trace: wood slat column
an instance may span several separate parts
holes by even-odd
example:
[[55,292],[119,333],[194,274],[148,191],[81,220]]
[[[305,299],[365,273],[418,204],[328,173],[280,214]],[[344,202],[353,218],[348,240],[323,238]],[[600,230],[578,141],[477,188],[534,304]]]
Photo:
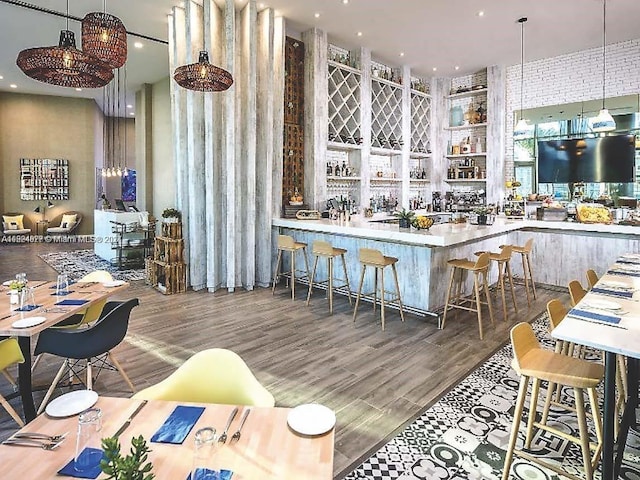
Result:
[[432,99],[431,108],[431,131],[430,136],[431,140],[432,156],[430,160],[432,164],[430,176],[431,184],[431,192],[439,191],[444,199],[444,192],[450,188],[444,181],[447,177],[447,170],[449,166],[449,161],[446,157],[447,153],[447,142],[450,137],[450,132],[444,130],[448,125],[449,112],[448,110],[446,96],[449,92],[451,87],[451,79],[443,78],[433,78],[431,81],[431,95]]
[[[487,83],[488,87],[487,100],[487,137],[486,141],[487,147],[486,167],[487,175],[486,185],[487,197],[487,203],[500,203],[505,196],[505,156],[506,152],[505,143],[505,123],[506,97],[506,66],[492,66],[487,68]],[[509,172],[510,177],[513,172]]]

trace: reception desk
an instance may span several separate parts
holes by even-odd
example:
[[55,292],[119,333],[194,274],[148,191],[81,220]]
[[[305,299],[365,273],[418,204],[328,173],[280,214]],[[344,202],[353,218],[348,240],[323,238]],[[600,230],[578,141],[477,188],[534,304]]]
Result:
[[122,224],[139,223],[141,219],[141,212],[125,212],[113,210],[94,210],[94,233],[95,237],[94,250],[95,254],[104,259],[112,262],[116,256],[116,251],[114,247],[118,247],[118,236],[113,230],[114,222]]
[[[534,239],[532,258],[534,278],[537,283],[566,287],[570,280],[577,279],[584,283],[586,270],[591,268],[601,275],[616,256],[629,252],[640,252],[640,228],[628,226],[536,221],[532,220],[514,220],[498,217],[493,225],[449,224],[434,225],[429,230],[401,229],[396,225],[370,221],[360,217],[353,217],[352,221],[273,219],[274,234],[281,233],[293,236],[296,241],[305,242],[311,246],[314,240],[330,241],[334,247],[347,249],[347,270],[352,283],[359,278],[358,248],[380,249],[385,255],[399,258],[397,266],[404,305],[417,313],[437,312],[444,306],[449,276],[447,261],[451,258],[475,258],[474,253],[478,251],[499,251],[499,246],[505,244],[523,245],[530,236]],[[512,267],[514,274],[523,275],[519,258],[513,258]],[[490,281],[496,281],[497,274],[495,267],[490,270]],[[318,276],[326,276],[326,272],[320,261]],[[370,278],[366,290],[373,290],[373,278]]]

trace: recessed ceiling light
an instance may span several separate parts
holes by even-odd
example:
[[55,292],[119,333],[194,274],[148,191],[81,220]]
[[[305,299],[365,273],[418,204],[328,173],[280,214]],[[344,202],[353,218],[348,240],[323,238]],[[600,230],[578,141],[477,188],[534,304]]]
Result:
[[454,67],[456,71],[460,69],[460,67],[456,65],[455,67]]
[[1,74],[0,76],[0,80],[2,80],[4,78]]
[[343,5],[344,4],[348,4],[349,2],[349,0],[342,0]]
[[320,13],[317,13],[317,11],[314,15],[315,18],[319,18],[320,17]]
[[10,84],[10,88],[16,89],[17,87],[17,85],[15,84]]
[[260,3],[259,6],[260,10],[261,9],[265,8],[265,4],[264,3]]
[[483,11],[479,11],[477,15],[480,17],[483,17],[485,12]]
[[359,31],[358,33],[357,31],[357,36],[361,37],[363,34],[363,33]]
[[433,69],[432,69],[434,72],[437,71],[437,67],[433,67]]
[[82,88],[75,88],[75,90],[79,92],[82,91]]
[[143,48],[143,43],[138,41],[134,43],[134,47],[139,49]]
[[400,57],[402,57],[406,54],[404,52],[400,52],[399,56],[400,54]]
[[133,105],[131,104],[127,104],[127,108],[129,109],[133,108]]

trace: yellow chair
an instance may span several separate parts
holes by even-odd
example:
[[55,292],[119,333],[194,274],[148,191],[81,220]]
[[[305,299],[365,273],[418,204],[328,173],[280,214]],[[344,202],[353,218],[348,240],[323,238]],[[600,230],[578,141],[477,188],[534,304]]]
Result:
[[202,351],[197,353],[190,358],[166,379],[135,394],[133,398],[140,399],[240,405],[270,407],[276,405],[273,395],[260,384],[242,358],[230,350],[216,348]]
[[[8,373],[4,373],[5,369],[14,364],[23,363],[24,359],[22,352],[16,339],[14,338],[6,338],[0,342],[0,368],[8,379],[11,378]],[[24,423],[20,417],[4,397],[0,394],[0,403],[18,424],[22,427]]]
[[590,289],[594,287],[598,281],[599,279],[597,273],[592,269],[588,269],[586,273],[586,274],[588,285]]
[[585,296],[587,292],[582,286],[578,280],[573,280],[569,282],[568,287],[571,299],[571,303],[572,307],[576,306],[580,301]]
[[[82,312],[78,313],[83,315],[83,317],[79,324],[74,325],[79,326],[92,323],[99,318],[107,299],[102,301],[94,303]],[[78,283],[89,282],[94,282],[101,283],[113,281],[113,277],[108,271],[100,270],[96,270],[86,275],[79,280]]]

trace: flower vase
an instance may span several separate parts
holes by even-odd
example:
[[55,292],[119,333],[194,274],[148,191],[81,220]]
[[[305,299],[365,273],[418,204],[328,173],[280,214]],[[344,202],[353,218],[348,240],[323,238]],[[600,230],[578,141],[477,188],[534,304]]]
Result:
[[11,311],[14,311],[20,307],[19,302],[20,304],[20,298],[21,296],[19,291],[17,290],[10,290],[9,300],[10,302],[10,307]]
[[399,221],[399,227],[402,228],[410,228],[410,222],[409,220],[404,218],[400,218]]

